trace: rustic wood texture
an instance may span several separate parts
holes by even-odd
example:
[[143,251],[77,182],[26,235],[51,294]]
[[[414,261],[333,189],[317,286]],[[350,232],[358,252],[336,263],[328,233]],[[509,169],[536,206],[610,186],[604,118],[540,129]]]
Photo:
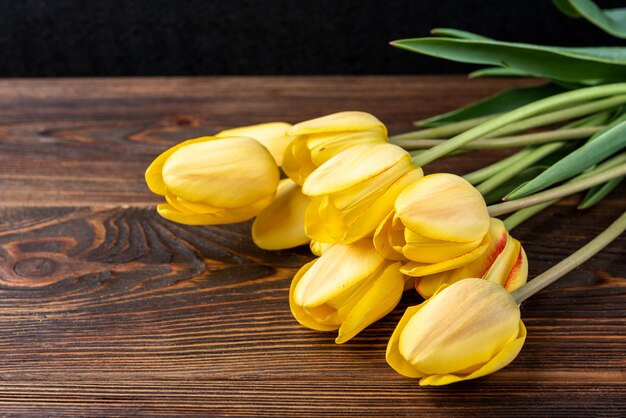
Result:
[[[529,81],[467,80],[460,77],[250,77],[224,78],[186,78],[15,80],[0,81],[0,415],[123,415],[440,416],[624,416],[626,412],[626,237],[622,237],[578,269],[523,304],[522,311],[529,335],[521,354],[508,368],[487,377],[442,388],[420,388],[415,381],[399,376],[385,364],[384,353],[387,340],[405,308],[420,301],[418,296],[409,291],[394,312],[343,346],[333,344],[333,335],[300,328],[289,312],[287,296],[291,276],[311,257],[306,248],[277,252],[265,252],[252,245],[248,224],[191,228],[158,218],[152,206],[158,201],[143,184],[143,169],[160,151],[182,139],[209,134],[227,127],[277,120],[293,122],[340,110],[357,109],[375,113],[396,133],[409,130],[413,120],[450,109],[512,85]],[[514,230],[529,255],[531,278],[590,240],[626,208],[626,189],[622,185],[597,207],[582,213],[575,210],[576,198],[568,198]],[[497,151],[436,162],[429,170],[462,173],[503,155]]]

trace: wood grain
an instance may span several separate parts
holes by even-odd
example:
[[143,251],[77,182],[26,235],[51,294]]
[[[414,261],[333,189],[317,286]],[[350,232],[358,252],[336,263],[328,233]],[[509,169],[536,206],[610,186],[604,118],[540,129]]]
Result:
[[[622,237],[583,266],[523,304],[522,314],[530,334],[520,355],[508,368],[484,378],[441,388],[420,388],[416,382],[399,376],[384,363],[386,341],[405,308],[420,301],[417,295],[409,291],[395,311],[347,344],[335,346],[332,334],[313,332],[299,326],[289,312],[287,293],[292,274],[311,257],[305,248],[276,252],[261,251],[252,244],[248,224],[193,228],[159,219],[142,178],[146,164],[160,151],[180,139],[212,133],[226,127],[272,120],[296,121],[337,110],[358,109],[376,113],[395,133],[410,129],[412,120],[444,111],[512,84],[508,81],[466,80],[456,77],[223,78],[27,80],[0,80],[0,415],[171,416],[239,416],[262,415],[297,416],[623,416],[626,410],[626,237]],[[576,198],[566,199],[514,230],[529,255],[531,276],[541,272],[588,241],[626,208],[626,197],[623,185],[598,206],[586,212],[575,211]],[[462,173],[502,154],[491,152],[478,157],[455,157],[438,163],[430,169]]]

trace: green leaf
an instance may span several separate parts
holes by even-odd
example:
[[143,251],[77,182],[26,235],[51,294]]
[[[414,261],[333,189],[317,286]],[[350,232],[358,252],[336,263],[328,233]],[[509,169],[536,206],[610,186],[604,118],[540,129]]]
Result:
[[544,189],[551,185],[580,173],[597,163],[605,159],[626,147],[626,121],[620,120],[605,129],[594,140],[587,143],[560,160],[534,179],[507,196],[508,200],[520,198]]
[[622,81],[626,79],[626,47],[551,47],[520,43],[503,42],[492,40],[442,38],[416,38],[400,40],[392,42],[394,46],[414,52],[460,62],[496,66],[510,68],[537,77],[542,77],[566,82],[590,85]]
[[484,195],[484,199],[487,204],[488,205],[501,202],[503,197],[507,195],[511,191],[526,183],[530,180],[534,178],[549,167],[541,165],[536,165],[534,166],[528,167],[513,177]]
[[445,37],[461,39],[478,40],[491,40],[490,38],[477,34],[472,33],[470,32],[457,29],[449,28],[436,28],[431,30],[431,34],[441,37]]
[[524,72],[517,69],[506,67],[488,67],[471,72],[468,76],[471,78],[488,77],[526,77],[530,76],[529,74]]
[[626,8],[604,9],[599,8],[592,0],[554,0],[555,5],[567,16],[576,18],[583,17],[596,26],[608,33],[619,38],[626,39]]
[[569,17],[573,18],[577,18],[581,17],[581,14],[570,4],[568,0],[553,0],[553,2],[558,9],[563,13]]
[[587,209],[593,206],[598,203],[616,187],[623,181],[625,177],[623,176],[618,178],[613,179],[603,185],[595,186],[589,190],[578,207],[578,209]]
[[590,143],[594,141],[599,137],[603,135],[606,130],[610,129],[610,128],[619,124],[626,121],[626,114],[621,114],[613,120],[607,127],[606,129],[597,132],[590,137],[587,141],[587,143]]
[[519,88],[505,90],[481,100],[444,114],[439,115],[420,121],[418,126],[429,127],[434,127],[461,121],[495,114],[512,110],[541,99],[547,97],[563,92],[563,89],[552,84],[547,84],[535,87]]

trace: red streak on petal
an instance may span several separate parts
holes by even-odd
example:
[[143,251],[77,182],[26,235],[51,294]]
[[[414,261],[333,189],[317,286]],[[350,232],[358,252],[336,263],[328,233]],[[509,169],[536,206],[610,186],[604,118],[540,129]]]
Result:
[[507,290],[509,286],[509,282],[515,278],[518,275],[522,265],[523,260],[521,246],[520,248],[520,252],[519,250],[517,259],[505,281],[503,287]]
[[489,270],[500,254],[504,249],[506,245],[508,236],[508,232],[506,230],[497,241],[494,245],[492,249],[490,250],[486,256],[486,260],[484,265],[485,267],[478,277],[483,277]]

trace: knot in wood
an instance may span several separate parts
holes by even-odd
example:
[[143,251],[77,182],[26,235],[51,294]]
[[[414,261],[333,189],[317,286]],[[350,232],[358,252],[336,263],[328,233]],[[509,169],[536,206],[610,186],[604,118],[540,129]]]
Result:
[[38,257],[26,259],[17,262],[14,266],[14,270],[17,275],[24,277],[45,277],[53,275],[56,271],[58,267],[58,263],[54,260],[48,258]]

